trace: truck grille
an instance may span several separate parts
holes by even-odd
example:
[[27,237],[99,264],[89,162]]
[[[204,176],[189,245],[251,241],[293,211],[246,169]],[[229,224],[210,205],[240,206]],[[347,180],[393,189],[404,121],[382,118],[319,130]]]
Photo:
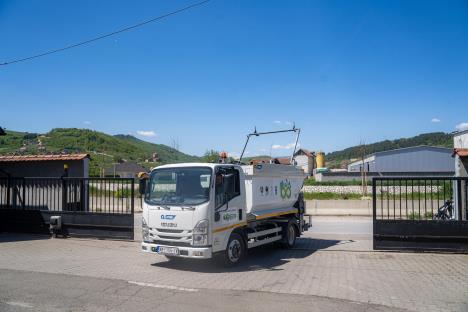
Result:
[[154,243],[171,246],[185,246],[187,247],[191,246],[192,240],[192,231],[190,230],[170,229],[150,228],[149,233],[150,238]]
[[191,244],[186,242],[176,241],[169,241],[157,240],[153,240],[153,243],[163,245],[173,246],[178,247],[191,247]]

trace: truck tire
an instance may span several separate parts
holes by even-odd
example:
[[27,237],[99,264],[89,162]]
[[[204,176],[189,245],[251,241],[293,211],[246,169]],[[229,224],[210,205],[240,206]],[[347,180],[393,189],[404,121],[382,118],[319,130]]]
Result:
[[246,251],[245,245],[242,236],[237,233],[232,233],[228,241],[226,249],[222,255],[221,259],[224,266],[232,267],[236,265],[241,262],[245,255]]
[[283,234],[282,232],[283,237],[282,244],[284,248],[293,248],[295,244],[297,235],[297,231],[295,223],[293,220],[289,220],[286,226],[283,227]]

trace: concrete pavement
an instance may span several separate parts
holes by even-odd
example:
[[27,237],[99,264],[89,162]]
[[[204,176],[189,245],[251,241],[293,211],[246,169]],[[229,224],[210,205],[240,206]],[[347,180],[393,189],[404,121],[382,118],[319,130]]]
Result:
[[[195,289],[199,292],[223,295],[232,294],[230,306],[254,292],[266,293],[274,297],[282,298],[300,296],[300,301],[311,302],[307,298],[328,298],[363,304],[363,311],[369,304],[413,311],[468,311],[468,255],[446,254],[373,252],[370,232],[371,218],[314,218],[312,230],[299,240],[295,249],[287,250],[270,247],[259,248],[251,251],[247,260],[237,268],[225,269],[208,262],[194,261],[171,262],[160,256],[141,253],[137,242],[72,239],[43,239],[39,237],[20,235],[0,235],[0,270],[58,274],[89,279],[91,285],[98,279],[113,280],[117,283],[131,281],[146,285],[157,285],[165,289]],[[297,306],[297,310],[308,310],[302,306]]]

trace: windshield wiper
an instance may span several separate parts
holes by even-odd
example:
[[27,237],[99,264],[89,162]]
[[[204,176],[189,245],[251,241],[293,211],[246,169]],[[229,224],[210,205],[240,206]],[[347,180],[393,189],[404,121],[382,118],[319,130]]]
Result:
[[183,209],[191,210],[195,210],[195,207],[191,206],[181,206],[182,209],[185,210]]

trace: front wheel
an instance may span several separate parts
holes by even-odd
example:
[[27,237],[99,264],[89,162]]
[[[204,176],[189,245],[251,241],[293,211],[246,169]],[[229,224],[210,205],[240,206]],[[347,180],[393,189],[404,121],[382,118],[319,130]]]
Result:
[[224,266],[234,266],[238,264],[244,258],[245,254],[245,246],[243,238],[238,233],[232,233],[230,237],[227,246],[222,258]]

